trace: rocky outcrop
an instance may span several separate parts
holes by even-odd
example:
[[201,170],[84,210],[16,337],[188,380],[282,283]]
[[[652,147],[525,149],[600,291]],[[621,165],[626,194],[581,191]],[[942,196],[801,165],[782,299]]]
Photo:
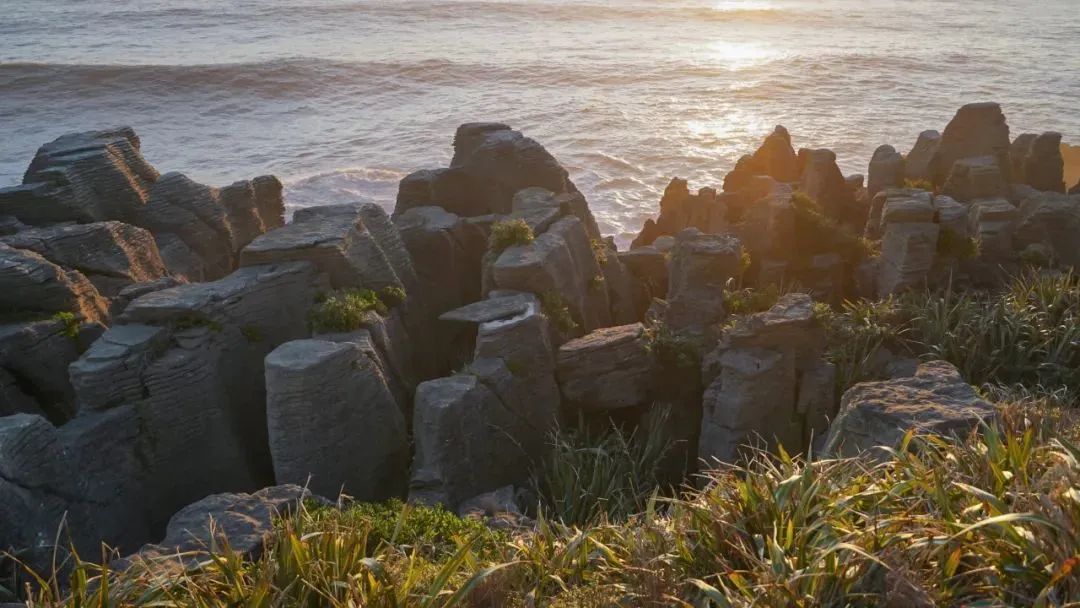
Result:
[[941,141],[941,134],[934,129],[921,132],[916,142],[905,158],[905,177],[912,180],[929,180],[933,179],[932,164],[933,160]]
[[905,165],[904,158],[892,146],[884,145],[876,149],[869,164],[867,190],[868,196],[872,197],[886,188],[903,186],[905,175]]
[[695,194],[691,194],[685,180],[675,177],[668,185],[660,202],[660,214],[657,221],[647,220],[642,230],[632,243],[631,248],[650,245],[660,236],[673,236],[687,228],[695,228],[706,234],[719,234],[727,225],[727,207],[725,199],[731,195],[717,194],[713,188],[702,188]]
[[998,103],[973,103],[961,107],[946,127],[931,161],[930,172],[933,183],[937,185],[944,184],[953,172],[955,163],[960,160],[987,156],[992,158],[992,164],[997,166],[1000,180],[1005,183],[1011,181],[1011,173],[1009,127]]
[[398,405],[383,374],[381,358],[375,351],[364,352],[358,342],[313,340],[297,340],[281,345],[266,357],[267,419],[270,451],[277,483],[296,483],[325,496],[335,496],[343,492],[363,502],[381,501],[404,494],[407,483],[408,441],[404,414]]
[[491,266],[492,288],[533,293],[550,299],[554,297],[564,303],[576,324],[586,332],[610,324],[610,305],[601,270],[584,226],[578,218],[569,215],[553,223],[549,229],[529,243],[511,246],[498,254]]
[[979,260],[994,263],[1006,262],[1014,259],[1013,236],[1018,218],[1017,208],[1004,198],[976,200],[969,209],[970,233],[979,239]]
[[952,169],[941,189],[943,193],[952,197],[961,202],[970,202],[978,199],[1004,197],[1009,194],[1009,187],[1004,176],[1001,172],[999,162],[992,156],[959,158],[953,165]]
[[47,316],[63,312],[72,313],[79,319],[91,322],[102,322],[108,319],[108,304],[91,282],[81,273],[75,270],[66,270],[32,251],[14,248],[0,243],[0,309],[12,316]]
[[823,359],[825,340],[823,331],[813,314],[813,302],[807,294],[784,295],[770,311],[742,318],[724,332],[718,345],[704,360],[702,373],[705,390],[698,455],[705,460],[731,462],[737,458],[740,446],[762,440],[770,446],[781,444],[790,454],[808,449],[812,437],[823,432],[834,409],[835,367]]
[[1026,184],[1037,190],[1062,193],[1066,192],[1066,185],[1064,179],[1064,161],[1061,151],[1062,134],[1054,132],[1047,132],[1040,134],[1022,134],[1015,139],[1010,150],[1015,182]]
[[167,571],[171,568],[182,570],[194,568],[206,559],[213,547],[227,543],[231,549],[248,560],[257,560],[268,546],[275,530],[275,519],[287,517],[300,508],[304,500],[319,500],[306,489],[295,485],[282,485],[262,489],[252,493],[225,493],[208,496],[179,510],[169,521],[164,538],[157,543],[145,545],[137,552],[112,565],[117,570],[139,562],[153,562],[156,570]]
[[754,154],[741,157],[735,167],[725,178],[723,188],[724,192],[739,192],[745,190],[756,176],[768,176],[780,182],[793,182],[799,179],[800,171],[800,164],[793,149],[789,132],[782,126],[777,126]]
[[837,455],[853,455],[873,450],[878,447],[893,448],[899,445],[907,431],[913,429],[922,434],[953,435],[963,436],[975,430],[980,423],[996,418],[996,410],[992,405],[980,398],[972,387],[964,381],[954,366],[942,360],[919,365],[914,376],[879,382],[869,382],[856,385],[844,394],[839,414],[829,430],[826,442],[826,453]]
[[112,221],[98,223],[69,225],[25,230],[0,240],[13,247],[33,251],[57,265],[82,272],[104,297],[116,297],[126,287],[134,283],[150,282],[164,277],[169,273],[160,256],[153,236],[146,230],[119,222]]
[[25,174],[22,185],[0,190],[0,214],[13,216],[28,224],[39,225],[69,221],[86,223],[110,220],[128,221],[146,202],[149,190],[158,178],[158,173],[140,154],[140,139],[129,126],[120,129],[68,134],[42,146],[38,151]]
[[557,375],[559,386],[565,401],[575,409],[587,411],[610,410],[649,405],[652,399],[657,365],[645,327],[640,323],[601,329],[566,343],[559,348],[557,358]]
[[836,153],[826,149],[806,150],[800,189],[817,202],[827,216],[843,224],[854,224],[861,225],[860,212],[857,207],[853,191],[848,186],[836,163]]
[[1076,236],[1080,230],[1080,196],[1067,196],[1055,193],[1043,192],[1030,195],[1024,199],[1018,210],[1018,218],[1013,235],[1013,250],[1023,251],[1033,246],[1043,247],[1050,253],[1049,258],[1074,267],[1080,267],[1080,245],[1077,241]]
[[877,283],[878,296],[882,297],[908,289],[925,287],[936,257],[940,226],[934,222],[935,212],[932,194],[917,190],[888,190],[883,208],[881,221],[884,235],[882,240]]
[[708,341],[713,334],[714,326],[724,320],[726,313],[724,306],[724,289],[731,278],[738,275],[742,258],[742,248],[738,238],[726,235],[705,235],[691,228],[679,234],[670,262],[670,279],[665,320],[665,327],[674,333]]
[[77,325],[70,326],[60,320],[42,320],[0,325],[0,417],[20,413],[39,414],[58,426],[66,422],[75,414],[74,391],[69,381],[67,369],[85,350],[96,331],[85,331]]

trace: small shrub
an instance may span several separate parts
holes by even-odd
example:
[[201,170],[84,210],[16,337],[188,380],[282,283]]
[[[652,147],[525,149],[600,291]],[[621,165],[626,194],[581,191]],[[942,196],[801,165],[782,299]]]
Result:
[[700,369],[700,357],[697,350],[691,341],[676,335],[672,333],[663,326],[649,328],[646,335],[648,342],[648,347],[655,357],[661,368],[670,372]]
[[951,230],[941,230],[937,244],[937,252],[939,256],[961,259],[973,259],[977,257],[979,253],[979,242],[977,238],[971,237],[961,237]]
[[825,253],[838,253],[850,263],[854,264],[875,254],[875,246],[869,241],[843,227],[835,220],[826,216],[819,204],[804,192],[798,191],[793,194],[791,199],[795,218],[795,249],[801,257]]
[[762,288],[746,288],[724,292],[724,298],[725,310],[731,315],[743,315],[767,311],[776,303],[782,294],[780,287],[774,284],[770,284]]
[[604,289],[606,282],[605,277],[601,274],[597,274],[590,279],[589,286],[590,290],[599,291]]
[[558,330],[563,333],[570,333],[576,330],[579,326],[572,316],[566,303],[562,296],[558,292],[550,291],[540,295],[541,307],[544,313],[555,325]]
[[322,302],[317,304],[310,313],[310,320],[313,331],[317,333],[336,332],[349,332],[362,328],[368,320],[368,315],[372,313],[385,316],[388,312],[388,308],[375,292],[369,289],[351,289],[341,291],[328,295]]
[[933,183],[925,179],[911,179],[909,178],[904,180],[904,188],[916,189],[933,192],[936,190]]
[[608,255],[609,251],[606,243],[600,239],[591,239],[590,243],[595,259],[600,266],[606,265],[608,261]]
[[392,308],[396,307],[404,303],[407,298],[407,293],[403,288],[396,286],[389,286],[381,289],[378,293],[379,300],[384,303],[387,307]]
[[63,335],[73,340],[79,338],[80,328],[79,320],[74,313],[65,311],[55,313],[52,317],[53,320],[61,323]]
[[496,222],[492,225],[489,240],[489,248],[495,255],[499,254],[511,246],[528,244],[534,240],[535,236],[530,226],[523,219],[514,219]]

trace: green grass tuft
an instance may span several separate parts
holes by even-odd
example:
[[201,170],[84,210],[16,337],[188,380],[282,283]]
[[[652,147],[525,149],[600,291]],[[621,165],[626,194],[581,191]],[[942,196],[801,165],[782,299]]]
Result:
[[540,295],[542,312],[551,320],[559,331],[565,334],[571,333],[578,329],[579,325],[574,319],[563,297],[558,292],[550,291]]
[[55,313],[52,317],[52,320],[59,322],[63,325],[62,331],[63,335],[73,340],[78,339],[80,332],[80,323],[78,317],[72,312],[63,311]]
[[496,222],[492,225],[489,240],[489,248],[494,254],[498,255],[511,246],[530,244],[535,238],[532,228],[522,219],[513,219]]
[[336,292],[327,296],[312,309],[309,318],[313,331],[317,333],[344,332],[354,331],[364,327],[369,320],[369,314],[387,315],[390,309],[375,292],[369,289],[351,289]]

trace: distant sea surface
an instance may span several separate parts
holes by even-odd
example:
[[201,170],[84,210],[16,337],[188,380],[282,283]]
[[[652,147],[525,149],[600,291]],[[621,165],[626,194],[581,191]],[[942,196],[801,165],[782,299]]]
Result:
[[508,0],[21,0],[2,3],[0,18],[0,185],[16,184],[38,146],[66,132],[131,124],[142,137],[144,155],[162,171],[181,171],[212,186],[271,172],[285,180],[290,207],[370,199],[392,207],[399,178],[414,170],[448,164],[454,127],[468,121],[505,121],[543,143],[560,159],[589,199],[604,232],[624,242],[655,209],[670,176],[689,178],[692,187],[721,184],[723,175],[777,123],[789,127],[796,147],[830,147],[847,173],[863,172],[875,146],[888,142],[906,153],[922,129],[942,129],[962,102],[993,100],[1002,103],[1013,132],[1059,130],[1068,142],[1080,144],[1080,2],[1076,0]]

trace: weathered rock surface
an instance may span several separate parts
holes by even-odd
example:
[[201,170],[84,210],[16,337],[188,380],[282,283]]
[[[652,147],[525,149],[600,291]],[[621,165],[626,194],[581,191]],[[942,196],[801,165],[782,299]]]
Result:
[[706,234],[716,234],[722,232],[727,225],[727,209],[726,198],[731,195],[717,194],[713,188],[702,188],[695,194],[691,194],[686,181],[675,177],[666,188],[660,203],[660,214],[656,222],[647,221],[640,234],[633,241],[632,248],[653,244],[657,236],[673,236],[687,228],[695,228]]
[[799,179],[800,171],[800,164],[792,147],[790,133],[782,126],[777,126],[754,154],[741,157],[735,167],[725,178],[723,188],[724,192],[740,192],[746,190],[755,176],[768,176],[780,182],[793,182]]
[[806,150],[800,189],[819,204],[826,215],[842,223],[857,223],[859,214],[856,204],[854,194],[848,186],[836,163],[836,153],[826,149]]
[[868,181],[867,185],[868,195],[872,197],[886,188],[903,186],[905,175],[905,165],[904,158],[892,146],[884,145],[876,149],[868,167]]
[[249,560],[258,560],[274,534],[274,518],[288,516],[300,507],[302,501],[314,498],[308,490],[296,485],[281,485],[262,489],[252,493],[225,493],[208,496],[178,511],[169,521],[164,539],[157,543],[145,545],[136,553],[112,565],[119,569],[142,560],[153,562],[158,569],[167,569],[172,565],[180,569],[194,568],[208,556],[211,548],[227,542],[231,549]]
[[0,214],[13,216],[28,224],[39,225],[68,221],[91,222],[110,220],[128,221],[138,209],[145,205],[148,193],[159,174],[140,154],[140,139],[129,126],[117,129],[64,135],[41,147],[25,173],[22,185],[0,190]]
[[146,230],[120,222],[110,221],[97,223],[69,225],[25,230],[2,239],[7,245],[36,252],[54,264],[79,271],[91,281],[103,296],[115,297],[124,288],[133,283],[153,281],[164,277],[169,273],[160,256],[153,236]]
[[908,289],[924,287],[934,264],[936,257],[940,226],[933,221],[935,211],[931,194],[919,191],[889,191],[883,214],[884,229],[877,281],[877,295],[882,297]]
[[931,180],[933,176],[932,169],[932,162],[941,140],[941,134],[934,129],[921,132],[916,142],[905,158],[905,176],[912,180]]
[[979,255],[981,260],[992,262],[1008,261],[1014,257],[1013,242],[1013,235],[1018,217],[1017,208],[1004,198],[990,199],[978,200],[972,203],[969,210],[970,232],[980,240]]
[[[1039,135],[1031,135],[1025,148],[1025,135],[1019,136],[1013,145],[1013,162],[1020,165],[1022,173],[1015,180],[1041,191],[1064,193],[1066,189],[1064,178],[1064,160],[1061,153],[1061,133],[1047,132]],[[1023,155],[1017,159],[1018,153]]]
[[84,320],[94,322],[105,321],[108,317],[108,304],[91,282],[79,271],[67,270],[50,262],[37,253],[0,244],[0,309],[10,313],[48,316],[60,312],[70,312]]
[[565,343],[559,349],[557,357],[557,376],[562,395],[573,407],[584,410],[610,410],[650,404],[653,393],[657,364],[644,327],[640,322],[629,325],[599,329],[585,336]]
[[376,502],[404,494],[407,483],[408,442],[405,418],[391,391],[378,358],[362,351],[358,343],[315,340],[297,340],[281,345],[266,357],[267,419],[270,451],[277,483],[296,483],[325,496],[337,496],[341,491],[363,502]]
[[738,275],[742,256],[742,248],[738,238],[726,235],[706,235],[690,229],[679,234],[676,246],[671,256],[668,306],[665,321],[666,327],[672,332],[707,339],[711,334],[712,328],[726,317],[723,300],[723,292],[728,280]]
[[705,390],[701,431],[698,454],[702,459],[730,462],[737,458],[740,446],[762,439],[771,446],[781,444],[790,452],[798,452],[808,448],[812,435],[823,432],[833,409],[835,368],[822,358],[825,343],[823,330],[813,316],[813,302],[807,294],[790,294],[782,297],[771,310],[739,319],[734,326],[725,331],[717,347],[704,359],[702,373]]
[[1067,265],[1080,267],[1080,244],[1077,240],[1076,236],[1080,230],[1080,197],[1047,192],[1033,194],[1025,198],[1019,207],[1017,223],[1013,234],[1012,245],[1015,250],[1021,251],[1033,245],[1039,245],[1047,248],[1051,258]]
[[974,389],[964,381],[954,366],[942,360],[919,365],[914,376],[879,382],[869,382],[856,385],[844,394],[839,415],[830,428],[826,442],[826,452],[835,455],[853,455],[882,446],[892,448],[899,444],[908,430],[914,429],[921,433],[962,436],[976,429],[980,422],[992,419],[996,416],[996,410],[991,404],[979,398]]
[[68,378],[67,366],[76,360],[85,348],[84,342],[79,335],[68,335],[69,328],[55,319],[0,325],[0,386],[0,417],[17,413],[30,413],[42,415],[58,426],[75,415],[74,392]]
[[954,164],[948,178],[942,187],[942,192],[961,202],[968,202],[983,198],[1006,197],[1009,192],[1009,187],[996,159],[990,155],[979,157],[968,157],[957,160]]
[[998,103],[969,103],[959,109],[954,117],[945,128],[931,162],[930,172],[933,183],[939,185],[944,184],[954,170],[953,165],[961,159],[989,156],[997,166],[1001,181],[1006,183],[1011,181],[1011,173],[1009,128]]

